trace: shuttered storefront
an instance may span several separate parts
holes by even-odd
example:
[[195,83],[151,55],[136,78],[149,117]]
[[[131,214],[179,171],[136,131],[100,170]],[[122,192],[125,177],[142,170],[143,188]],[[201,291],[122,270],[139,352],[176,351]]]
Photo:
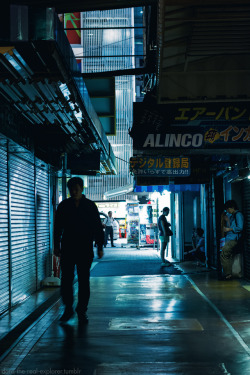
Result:
[[8,194],[7,171],[7,146],[0,146],[0,281],[0,314],[7,309],[9,305],[9,282],[10,274],[9,265],[8,226]]
[[44,165],[42,166],[38,165],[36,168],[36,233],[37,259],[37,284],[39,288],[43,279],[48,276],[50,269],[50,264],[51,260],[50,255],[50,245],[49,222],[49,177],[48,166]]
[[34,164],[10,153],[9,160],[10,192],[11,218],[11,241],[12,263],[12,303],[14,304],[22,300],[36,290],[36,258],[35,235],[35,201]]
[[50,275],[51,261],[50,247],[49,200],[49,168],[47,164],[35,158],[33,154],[20,146],[2,136],[0,136],[0,145],[0,281],[0,314],[7,310],[9,307],[19,303],[41,287],[42,280]]
[[243,211],[245,223],[245,240],[244,259],[244,277],[250,280],[250,180],[246,178],[243,182]]

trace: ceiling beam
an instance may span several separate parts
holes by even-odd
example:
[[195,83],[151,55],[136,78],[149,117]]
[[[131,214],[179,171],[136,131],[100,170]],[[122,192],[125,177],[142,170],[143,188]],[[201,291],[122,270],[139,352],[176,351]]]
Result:
[[139,68],[129,69],[119,70],[102,72],[86,73],[82,73],[83,80],[85,78],[91,78],[119,76],[132,75],[140,75],[154,73],[156,72],[156,67],[152,67]]
[[206,0],[205,4],[204,1],[205,0],[167,0],[163,1],[166,6],[209,6],[214,5],[218,6],[223,5],[238,5],[236,6],[245,5],[249,5],[249,0]]
[[103,10],[136,7],[147,6],[157,4],[157,0],[94,0],[90,1],[74,0],[69,1],[63,0],[10,0],[11,4],[22,5],[26,5],[38,7],[51,7],[55,8],[57,13],[64,13],[79,12],[99,10]]

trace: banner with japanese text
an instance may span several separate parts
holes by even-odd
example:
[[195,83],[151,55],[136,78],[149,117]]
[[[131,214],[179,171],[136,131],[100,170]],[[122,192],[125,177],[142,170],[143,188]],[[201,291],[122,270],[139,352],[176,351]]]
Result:
[[159,157],[151,156],[152,157],[144,156],[140,157],[130,157],[130,169],[131,173],[135,176],[139,176],[170,177],[186,177],[190,175],[191,168],[190,159],[187,157],[172,157],[168,156],[164,157],[157,156]]
[[248,102],[235,103],[187,103],[158,105],[151,107],[142,103],[134,103],[134,119],[132,128],[130,134],[133,139],[133,144],[135,149],[193,149],[250,148],[250,106]]

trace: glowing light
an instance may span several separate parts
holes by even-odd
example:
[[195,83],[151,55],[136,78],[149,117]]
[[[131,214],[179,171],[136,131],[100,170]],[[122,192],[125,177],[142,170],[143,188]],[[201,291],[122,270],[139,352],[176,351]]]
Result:
[[66,84],[61,84],[59,87],[62,93],[68,102],[68,103],[70,107],[73,111],[74,115],[80,124],[81,122],[82,124],[82,113],[79,108],[75,109],[75,106],[70,99],[70,91],[67,86]]
[[166,310],[168,312],[173,312],[173,308],[176,304],[177,301],[175,299],[171,299],[173,300],[170,300],[169,304]]
[[104,44],[116,43],[121,41],[122,39],[122,34],[121,30],[104,30],[103,33],[103,40]]
[[154,300],[152,304],[152,309],[157,311],[162,305],[163,301],[162,303],[162,300],[158,299],[159,300]]
[[155,201],[155,200],[161,196],[161,194],[160,193],[155,191],[155,193],[154,191],[151,195],[151,199]]

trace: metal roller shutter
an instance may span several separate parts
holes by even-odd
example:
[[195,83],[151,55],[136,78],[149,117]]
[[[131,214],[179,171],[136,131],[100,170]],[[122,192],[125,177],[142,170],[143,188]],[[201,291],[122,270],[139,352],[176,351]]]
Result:
[[246,179],[243,182],[243,209],[245,224],[246,236],[244,256],[244,276],[248,279],[250,279],[250,180]]
[[10,209],[11,225],[11,240],[12,262],[12,303],[15,304],[19,302],[36,290],[36,260],[35,237],[35,198],[34,175],[34,164],[22,159],[15,155],[10,154],[9,159],[9,168],[10,188],[11,194],[10,199],[11,211]]
[[50,253],[49,212],[49,181],[48,166],[43,166],[46,169],[36,168],[36,198],[37,206],[36,213],[37,217],[36,224],[36,232],[37,238],[36,242],[37,250],[37,285],[39,289],[42,280],[49,275],[50,263]]
[[10,276],[9,263],[8,228],[8,193],[7,170],[7,147],[0,147],[0,281],[0,313],[8,309],[9,305],[9,280]]

